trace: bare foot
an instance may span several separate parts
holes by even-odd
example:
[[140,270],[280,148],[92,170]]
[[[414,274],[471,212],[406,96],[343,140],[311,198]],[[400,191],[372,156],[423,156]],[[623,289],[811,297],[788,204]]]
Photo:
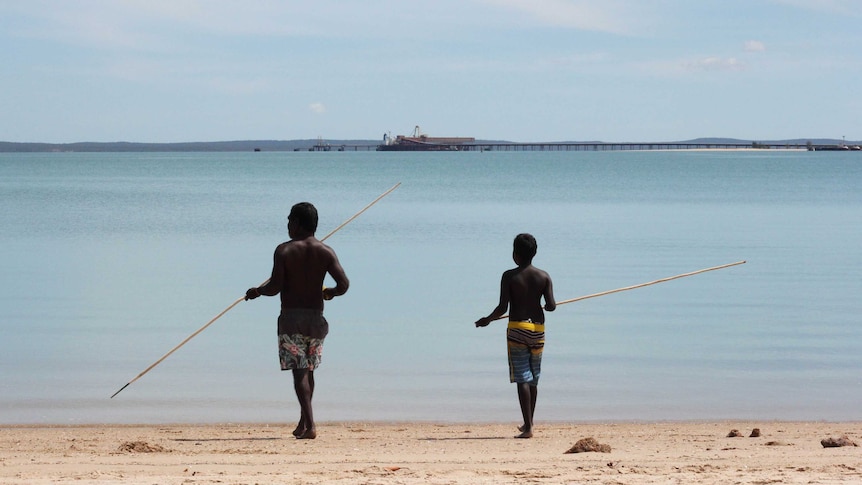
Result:
[[297,436],[297,439],[315,439],[317,435],[316,434],[316,430],[313,428],[309,429],[306,429],[301,435]]
[[523,439],[532,438],[533,434],[531,430],[527,430],[516,436],[514,437],[516,438]]
[[305,432],[306,428],[304,423],[301,419],[300,421],[292,432],[293,436],[298,437],[302,435]]
[[518,426],[518,430],[522,432],[526,429],[526,425],[521,424],[523,425]]

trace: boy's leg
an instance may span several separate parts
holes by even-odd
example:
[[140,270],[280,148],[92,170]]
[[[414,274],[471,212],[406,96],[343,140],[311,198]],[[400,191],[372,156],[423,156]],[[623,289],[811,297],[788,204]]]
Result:
[[532,438],[532,424],[533,404],[534,400],[531,388],[535,389],[535,385],[531,387],[529,383],[517,383],[517,387],[520,407],[524,421],[524,425],[518,429],[523,432],[515,437],[518,438]]
[[537,385],[530,385],[531,399],[530,421],[533,422],[538,392],[538,388]]
[[530,368],[532,376],[532,379],[529,384],[530,398],[530,422],[532,427],[538,392],[538,382],[541,372],[541,367],[544,343],[539,346],[531,348],[530,359]]
[[[533,423],[536,403],[537,399],[538,389],[536,385],[531,384],[529,385],[530,399],[530,422]],[[527,428],[525,419],[525,423],[518,427],[518,430],[524,432]],[[520,393],[519,398],[520,400]]]

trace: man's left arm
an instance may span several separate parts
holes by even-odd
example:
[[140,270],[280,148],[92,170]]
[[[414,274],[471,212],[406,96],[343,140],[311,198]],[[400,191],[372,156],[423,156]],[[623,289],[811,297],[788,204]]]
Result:
[[330,300],[336,296],[340,296],[346,293],[349,288],[349,281],[343,268],[334,252],[332,252],[332,262],[327,271],[336,283],[336,286],[331,288],[325,288],[323,291],[324,300]]

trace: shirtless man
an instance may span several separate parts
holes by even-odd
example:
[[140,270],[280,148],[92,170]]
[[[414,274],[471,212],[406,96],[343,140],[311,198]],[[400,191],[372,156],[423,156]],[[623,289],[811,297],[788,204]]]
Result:
[[544,333],[544,312],[540,300],[544,298],[544,311],[554,311],[556,307],[551,278],[546,272],[532,265],[532,260],[537,251],[537,242],[531,234],[522,233],[515,237],[513,245],[513,259],[517,267],[506,271],[502,274],[499,304],[488,316],[481,318],[475,322],[476,327],[484,327],[500,317],[511,307],[507,332],[507,341],[510,376],[510,381],[517,384],[519,402],[524,422],[518,429],[522,432],[515,438],[532,438],[533,418],[538,393],[537,386],[541,368],[541,361],[545,338]]
[[[281,244],[275,250],[271,279],[264,286],[250,288],[246,294],[246,301],[262,295],[271,296],[281,293],[281,310],[278,320],[279,357],[282,370],[292,370],[295,390],[301,411],[300,421],[292,434],[299,439],[316,439],[316,429],[313,417],[312,400],[315,385],[313,372],[321,363],[323,341],[328,332],[328,323],[323,315],[324,301],[343,294],[348,290],[349,281],[333,250],[314,237],[318,222],[317,208],[307,202],[301,202],[292,207],[288,220],[288,229],[290,240]],[[329,288],[322,286],[327,272],[333,279],[337,286]]]

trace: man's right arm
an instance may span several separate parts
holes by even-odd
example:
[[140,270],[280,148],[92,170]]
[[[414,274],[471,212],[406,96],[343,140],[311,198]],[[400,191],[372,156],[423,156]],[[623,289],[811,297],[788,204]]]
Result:
[[273,296],[279,293],[284,279],[284,265],[282,261],[282,247],[281,245],[275,249],[273,257],[273,266],[270,279],[263,285],[259,287],[254,287],[249,289],[246,294],[245,299],[250,300],[262,295],[269,296]]

